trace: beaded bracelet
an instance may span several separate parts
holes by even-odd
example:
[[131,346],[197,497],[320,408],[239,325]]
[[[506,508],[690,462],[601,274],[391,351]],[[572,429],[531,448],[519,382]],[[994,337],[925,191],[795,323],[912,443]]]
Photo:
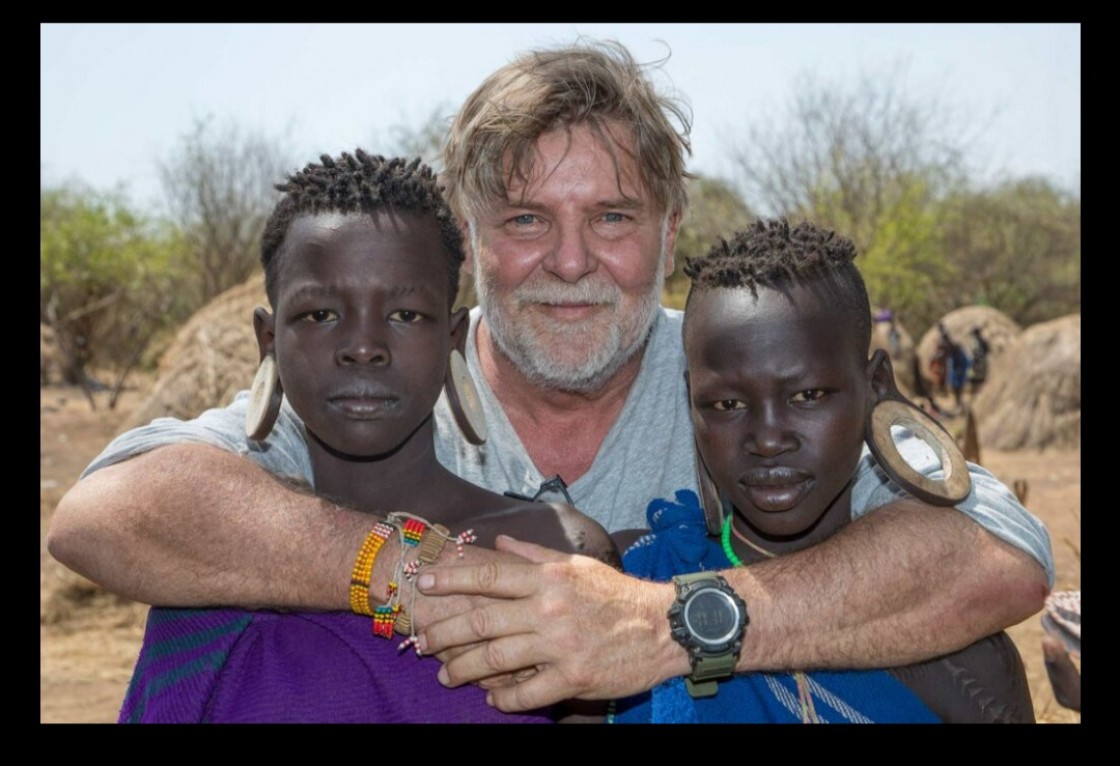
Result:
[[[415,579],[422,567],[437,561],[448,541],[455,541],[459,556],[463,556],[463,546],[478,539],[471,529],[453,537],[448,528],[440,524],[433,524],[418,516],[401,512],[388,513],[388,521],[395,525],[401,542],[400,554],[394,576],[390,586],[390,599],[383,614],[375,620],[373,633],[390,639],[394,631],[408,636],[398,647],[400,651],[411,645],[420,654],[417,637],[413,629],[410,614],[415,598]],[[407,560],[409,549],[417,548],[417,558]],[[407,594],[402,590],[402,586],[408,586]]]
[[415,546],[419,544],[429,525],[420,519],[414,518],[408,518],[401,527],[402,536],[402,540],[406,545]]
[[378,522],[365,538],[352,570],[350,589],[350,607],[353,612],[365,616],[375,616],[371,603],[370,584],[375,559],[381,548],[394,530],[393,526],[384,522]]
[[372,631],[374,635],[389,639],[393,637],[395,624],[397,618],[400,612],[400,608],[399,604],[391,605],[388,604],[377,606],[373,611]]

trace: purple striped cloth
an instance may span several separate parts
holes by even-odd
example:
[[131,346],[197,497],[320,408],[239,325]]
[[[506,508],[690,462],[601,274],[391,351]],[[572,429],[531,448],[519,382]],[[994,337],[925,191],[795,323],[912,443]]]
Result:
[[419,658],[411,651],[398,652],[399,641],[372,636],[369,618],[347,613],[289,613],[151,608],[138,661],[119,716],[120,723],[143,722],[490,723],[550,723],[546,715],[510,715],[487,706],[484,691],[475,686],[446,689],[435,679],[440,663],[433,658]]

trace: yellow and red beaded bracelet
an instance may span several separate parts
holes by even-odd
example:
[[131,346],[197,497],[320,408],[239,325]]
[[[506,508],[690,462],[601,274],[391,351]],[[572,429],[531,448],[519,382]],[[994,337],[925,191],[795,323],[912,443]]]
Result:
[[375,559],[382,546],[394,531],[392,526],[384,522],[378,522],[367,535],[353,567],[350,586],[350,607],[353,612],[365,616],[375,616],[371,603],[370,584]]

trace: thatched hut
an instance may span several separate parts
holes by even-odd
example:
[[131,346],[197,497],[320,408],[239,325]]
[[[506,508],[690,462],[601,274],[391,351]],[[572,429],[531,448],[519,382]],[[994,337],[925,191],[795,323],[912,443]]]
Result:
[[[966,353],[970,353],[971,331],[978,327],[989,346],[989,377],[1002,363],[1002,357],[1022,332],[1019,325],[999,310],[986,306],[968,306],[951,311],[940,320],[953,340],[962,345]],[[937,346],[940,335],[936,322],[922,337],[917,348],[917,352],[921,373],[927,381],[931,381],[929,365]]]
[[1007,351],[973,404],[979,427],[980,442],[984,447],[1005,450],[1034,449],[1075,449],[1080,447],[1080,386],[1081,380],[1080,345],[1081,318],[1079,313],[1028,327]]
[[186,419],[195,417],[206,409],[227,404],[235,393],[250,386],[259,362],[259,356],[252,324],[252,310],[259,305],[268,306],[262,273],[221,294],[193,315],[177,334],[170,347],[161,357],[157,381],[149,397],[137,407],[130,419],[130,425],[144,424],[157,417],[170,416]]

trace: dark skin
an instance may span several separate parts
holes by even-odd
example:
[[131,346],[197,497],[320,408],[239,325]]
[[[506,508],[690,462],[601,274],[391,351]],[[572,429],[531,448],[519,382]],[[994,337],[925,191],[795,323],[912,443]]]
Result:
[[[873,406],[893,391],[893,378],[887,357],[880,349],[868,360],[866,340],[853,331],[856,322],[834,297],[825,296],[820,283],[777,289],[759,287],[757,298],[747,289],[709,289],[691,295],[685,333],[690,398],[698,448],[717,488],[734,505],[732,548],[745,564],[757,563],[769,557],[739,539],[740,535],[775,556],[818,544],[851,521],[851,483],[862,447],[865,421]],[[1009,637],[1000,632],[951,655],[890,671],[945,721],[959,722],[1033,721],[1033,711],[1022,663]]]
[[881,355],[868,360],[849,324],[841,320],[807,289],[796,286],[786,293],[761,288],[756,299],[747,290],[713,289],[692,297],[685,341],[689,362],[689,393],[698,448],[717,486],[725,489],[738,511],[736,521],[758,543],[778,554],[808,547],[829,537],[850,519],[850,486],[862,448],[864,420],[877,399],[885,371]]
[[[497,534],[511,534],[558,550],[590,556],[620,568],[617,544],[598,523],[565,504],[526,503],[490,492],[449,472],[435,457],[433,409],[442,388],[451,349],[464,347],[468,326],[467,309],[451,312],[452,298],[445,275],[448,255],[435,222],[407,212],[381,211],[375,215],[343,214],[303,215],[292,222],[277,257],[281,259],[274,315],[259,307],[253,317],[261,357],[275,353],[283,392],[305,424],[316,492],[328,500],[380,517],[398,510],[444,524],[454,532],[472,529],[479,545],[493,549]],[[561,721],[581,720],[570,704],[554,711]]]
[[275,315],[258,308],[253,318],[261,355],[275,353],[284,393],[305,423],[317,493],[336,502],[379,516],[401,510],[448,526],[454,532],[474,528],[479,544],[491,547],[498,533],[526,535],[547,546],[617,562],[617,550],[601,526],[568,506],[521,502],[487,491],[458,477],[439,464],[435,454],[433,408],[441,390],[451,349],[465,341],[468,319],[466,309],[451,313],[452,297],[445,277],[447,253],[435,222],[409,212],[382,211],[374,215],[352,214],[304,215],[293,221],[281,247]]

